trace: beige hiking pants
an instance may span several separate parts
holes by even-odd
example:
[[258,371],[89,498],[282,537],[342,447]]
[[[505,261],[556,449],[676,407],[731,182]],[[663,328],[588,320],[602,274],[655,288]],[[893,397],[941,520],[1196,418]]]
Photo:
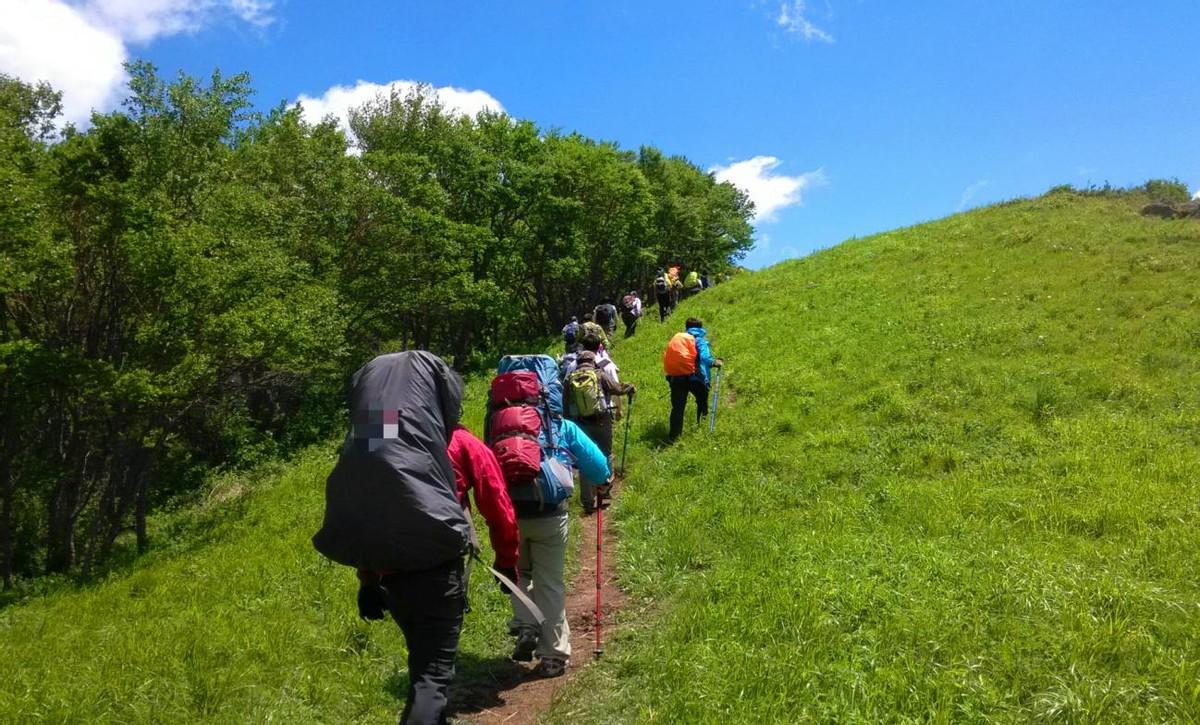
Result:
[[[560,514],[544,517],[518,519],[520,538],[519,558],[520,586],[542,611],[545,617],[536,653],[541,658],[549,657],[568,658],[571,652],[570,634],[565,605],[566,586],[564,581],[565,557],[569,530],[568,515],[565,511]],[[534,619],[515,597],[510,597],[515,615],[509,627],[537,627]]]

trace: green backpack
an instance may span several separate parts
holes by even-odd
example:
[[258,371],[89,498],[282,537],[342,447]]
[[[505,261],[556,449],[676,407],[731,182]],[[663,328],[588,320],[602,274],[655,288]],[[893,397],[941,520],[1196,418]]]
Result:
[[567,378],[567,386],[571,407],[576,415],[580,417],[587,417],[607,413],[607,404],[604,397],[600,379],[601,373],[593,367],[574,370]]

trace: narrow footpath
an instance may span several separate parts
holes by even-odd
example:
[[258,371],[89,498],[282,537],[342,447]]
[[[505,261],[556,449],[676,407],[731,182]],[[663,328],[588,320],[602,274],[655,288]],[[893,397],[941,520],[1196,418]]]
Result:
[[[450,710],[457,722],[516,725],[535,722],[550,706],[556,693],[576,676],[580,670],[594,661],[595,638],[596,548],[596,515],[580,517],[581,528],[577,558],[579,569],[570,586],[566,604],[572,644],[571,666],[565,676],[547,679],[531,675],[531,665],[508,662],[498,665],[489,673],[490,681],[480,680],[452,685]],[[617,541],[606,510],[603,522],[602,638],[607,643],[615,613],[625,605],[626,596],[616,583],[615,568]],[[614,500],[620,496],[620,481],[614,484]]]

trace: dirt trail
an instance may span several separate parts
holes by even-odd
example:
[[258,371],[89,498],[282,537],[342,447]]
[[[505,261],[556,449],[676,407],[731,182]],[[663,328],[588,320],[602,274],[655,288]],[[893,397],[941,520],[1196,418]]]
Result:
[[[497,665],[490,674],[491,680],[462,683],[451,690],[451,707],[457,722],[516,725],[535,722],[548,708],[558,690],[569,682],[581,669],[594,661],[595,627],[596,515],[582,517],[578,556],[579,570],[571,583],[566,603],[572,646],[571,666],[565,676],[549,679],[540,678],[532,674],[532,665],[507,662]],[[609,511],[605,511],[603,536],[602,641],[608,641],[613,615],[626,603],[626,597],[615,581],[616,538],[610,525]],[[619,495],[619,481],[614,487],[614,498]]]

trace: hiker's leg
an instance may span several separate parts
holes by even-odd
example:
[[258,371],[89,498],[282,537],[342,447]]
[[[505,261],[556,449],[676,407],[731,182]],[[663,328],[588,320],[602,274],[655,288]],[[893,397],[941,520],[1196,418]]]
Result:
[[709,386],[701,381],[691,381],[691,394],[695,397],[697,405],[697,423],[704,417],[708,415],[708,407]]
[[[532,588],[532,580],[533,564],[530,538],[527,533],[526,519],[518,519],[518,527],[520,534],[518,567],[520,579],[518,585],[529,598],[533,599]],[[513,618],[509,620],[508,626],[511,631],[515,631],[523,627],[536,628],[537,624],[531,613],[526,608],[515,596],[509,596],[513,610]]]
[[684,417],[689,387],[688,380],[670,380],[671,409],[669,438],[674,441],[682,432]]
[[444,565],[427,571],[384,577],[383,584],[388,593],[388,603],[393,617],[403,632],[408,652],[409,685],[407,701],[401,723],[439,725],[444,722],[448,688],[454,676],[456,655],[465,607],[465,587],[462,559],[456,559]]
[[536,652],[539,657],[553,657],[568,658],[571,652],[570,633],[565,606],[566,589],[564,580],[565,558],[568,539],[568,516],[565,512],[550,516],[524,519],[519,523],[523,530],[529,529],[533,563],[533,577],[532,598],[545,615],[545,620]]

